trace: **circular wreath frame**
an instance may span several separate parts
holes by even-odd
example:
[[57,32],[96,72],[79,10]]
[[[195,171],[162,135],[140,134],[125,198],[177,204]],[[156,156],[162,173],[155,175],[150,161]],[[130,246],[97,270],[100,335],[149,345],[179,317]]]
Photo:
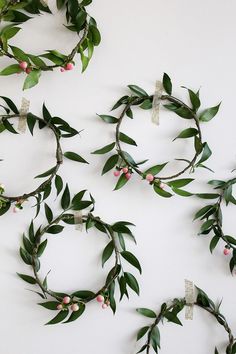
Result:
[[229,235],[225,235],[223,228],[222,206],[225,202],[226,205],[232,204],[236,205],[236,200],[233,195],[233,187],[236,183],[236,178],[233,178],[226,181],[222,180],[212,180],[207,183],[215,188],[215,193],[198,193],[197,196],[204,199],[209,200],[214,200],[214,202],[203,207],[195,213],[194,221],[198,219],[203,221],[198,235],[213,235],[210,242],[209,247],[211,253],[212,253],[220,241],[223,241],[225,245],[223,252],[225,256],[231,256],[229,263],[229,267],[232,274],[236,266],[236,241],[235,237]]
[[175,139],[181,139],[194,138],[194,142],[195,154],[191,160],[183,159],[175,159],[186,162],[187,166],[180,171],[169,176],[160,176],[159,174],[168,162],[156,165],[143,171],[138,167],[148,160],[137,162],[125,151],[121,148],[121,142],[131,145],[137,146],[135,140],[120,131],[122,123],[125,117],[133,118],[132,108],[138,106],[143,109],[148,110],[152,109],[154,96],[149,94],[140,87],[133,85],[128,86],[131,91],[131,95],[124,96],[113,106],[112,111],[123,105],[125,105],[118,118],[110,115],[99,115],[100,118],[107,123],[116,124],[115,142],[105,146],[102,148],[93,152],[93,154],[105,154],[115,149],[117,151],[106,161],[102,173],[103,175],[115,167],[114,175],[118,177],[121,171],[122,173],[115,187],[115,190],[122,188],[127,183],[130,178],[132,173],[136,172],[142,179],[146,179],[153,187],[155,192],[162,197],[170,197],[173,195],[163,188],[167,185],[175,193],[181,196],[191,196],[191,193],[181,188],[192,182],[192,178],[177,179],[187,171],[194,172],[197,167],[208,168],[203,163],[210,157],[212,153],[207,143],[202,141],[202,135],[200,122],[208,122],[217,114],[220,105],[203,110],[199,115],[198,110],[201,104],[199,96],[199,91],[195,93],[191,90],[187,88],[192,106],[190,106],[172,95],[172,83],[170,78],[165,72],[162,82],[166,94],[161,95],[160,101],[170,102],[163,106],[173,112],[182,118],[194,122],[195,128],[188,128],[182,131]]
[[[58,195],[63,187],[63,182],[60,176],[57,174],[60,167],[63,162],[63,157],[79,162],[87,163],[82,157],[74,152],[68,151],[63,153],[60,141],[62,137],[66,138],[75,136],[80,133],[73,128],[64,120],[58,117],[52,117],[44,103],[42,110],[43,118],[41,118],[31,113],[27,113],[24,117],[25,117],[28,128],[33,137],[36,122],[38,122],[39,128],[42,129],[46,127],[52,131],[56,142],[56,153],[55,151],[56,164],[47,171],[35,177],[36,178],[48,178],[34,190],[30,192],[15,196],[9,196],[4,194],[5,188],[3,184],[0,185],[0,215],[5,214],[9,209],[12,203],[15,203],[15,211],[23,208],[22,205],[28,198],[35,197],[37,202],[37,213],[39,212],[41,200],[45,200],[50,195],[52,182],[55,178],[55,184]],[[20,118],[21,114],[15,104],[8,97],[0,96],[4,100],[8,107],[1,105],[6,113],[0,116],[0,132],[7,131],[13,134],[18,134],[18,133],[10,122],[10,120]]]
[[[143,327],[138,331],[137,336],[137,341],[145,337],[146,339],[145,343],[137,353],[145,352],[147,354],[151,353],[152,348],[155,353],[158,353],[160,346],[160,331],[158,325],[165,320],[173,323],[178,325],[182,325],[181,321],[179,320],[178,315],[184,308],[184,307],[188,305],[185,298],[175,298],[169,304],[163,303],[160,310],[157,314],[152,310],[147,308],[141,308],[137,309],[137,312],[144,316],[154,319],[154,322],[150,325]],[[208,296],[204,291],[197,287],[196,286],[197,294],[197,298],[194,305],[206,311],[215,318],[220,325],[224,328],[228,335],[228,342],[226,350],[226,354],[231,354],[235,353],[236,348],[236,344],[234,336],[230,327],[225,317],[220,311],[220,304],[215,304]],[[219,354],[217,347],[215,347],[214,354]]]
[[[57,8],[65,10],[65,14],[67,23],[66,28],[77,33],[79,39],[75,47],[67,55],[55,50],[47,50],[45,54],[33,55],[25,52],[20,48],[10,45],[9,40],[16,35],[21,28],[16,25],[32,19],[29,15],[41,14],[41,12],[51,13],[49,7],[39,0],[17,1],[8,1],[2,2],[2,8],[0,8],[0,20],[10,22],[11,24],[3,28],[0,33],[0,55],[5,56],[18,62],[6,67],[0,73],[3,76],[22,73],[26,73],[26,77],[24,82],[23,89],[28,89],[38,84],[42,72],[51,71],[57,68],[61,68],[61,71],[73,69],[74,63],[74,59],[77,53],[81,55],[82,72],[85,71],[93,55],[94,47],[99,45],[101,40],[101,36],[94,18],[89,15],[86,10],[86,6],[91,4],[93,0],[84,0],[80,2],[77,0],[57,0]],[[44,60],[54,63],[49,65]]]
[[[58,217],[54,217],[51,208],[45,203],[45,213],[48,224],[43,227],[40,226],[35,232],[33,220],[29,228],[28,237],[23,234],[23,245],[20,249],[20,254],[22,259],[26,264],[31,266],[33,271],[33,277],[25,274],[18,273],[19,277],[28,283],[38,285],[41,292],[36,293],[45,300],[49,295],[52,300],[38,304],[47,309],[58,311],[58,314],[46,324],[68,323],[77,320],[83,313],[87,304],[95,299],[100,302],[103,302],[102,308],[110,306],[114,314],[116,310],[116,302],[114,294],[117,282],[119,284],[120,294],[120,301],[125,294],[128,298],[128,287],[139,295],[139,287],[138,282],[134,275],[125,271],[121,259],[123,259],[138,270],[141,274],[142,271],[140,263],[134,254],[126,250],[125,237],[127,236],[135,241],[134,237],[130,229],[133,224],[123,221],[117,222],[111,225],[106,223],[98,217],[93,215],[95,201],[91,195],[89,200],[83,200],[85,190],[79,192],[71,199],[68,185],[66,185],[61,200],[61,206],[63,210]],[[71,225],[75,224],[75,211],[80,211],[89,207],[93,208],[85,215],[81,215],[81,223],[86,225],[86,231],[94,227],[108,237],[108,242],[102,253],[102,267],[114,253],[114,266],[110,269],[105,282],[98,291],[78,290],[72,293],[53,292],[48,286],[47,275],[42,281],[39,274],[40,266],[40,258],[45,250],[47,245],[47,238],[42,240],[46,233],[51,234],[57,234],[63,231],[64,226],[60,225],[60,221]]]

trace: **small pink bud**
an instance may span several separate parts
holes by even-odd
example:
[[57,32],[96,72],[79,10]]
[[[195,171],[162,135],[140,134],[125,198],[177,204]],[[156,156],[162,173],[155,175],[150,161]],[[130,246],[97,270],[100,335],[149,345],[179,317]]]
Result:
[[130,174],[129,172],[125,174],[126,179],[129,180],[131,177],[131,172]]
[[159,185],[160,188],[163,189],[165,188],[165,184],[161,182]]
[[122,170],[124,174],[127,174],[128,172],[128,168],[126,167],[125,166]]
[[25,70],[28,75],[32,70],[31,68],[30,68],[26,68],[26,70]]
[[75,303],[71,305],[71,309],[74,313],[75,312],[79,310],[79,308],[78,304],[75,304]]
[[225,256],[226,254],[226,256],[230,254],[230,249],[226,248],[225,247],[223,252]]
[[120,171],[119,170],[115,170],[113,173],[115,177],[121,176],[120,175]]
[[97,302],[101,303],[104,302],[104,297],[102,295],[98,295],[96,298]]
[[72,70],[74,67],[73,63],[67,63],[65,67],[65,70]]
[[148,174],[146,175],[146,179],[148,182],[152,182],[154,180],[154,176],[152,174]]
[[60,69],[61,72],[65,72],[65,70],[62,66]]
[[57,306],[57,310],[62,310],[63,309],[63,305],[62,304],[58,304]]
[[63,303],[65,304],[69,304],[71,300],[69,296],[65,296],[63,299]]
[[13,209],[13,213],[17,213],[21,210],[17,207],[14,207]]
[[23,70],[25,70],[27,68],[28,64],[27,62],[23,61],[19,63],[19,67]]
[[107,307],[108,306],[110,306],[110,301],[108,299],[106,302]]
[[102,306],[102,309],[106,309],[108,306],[108,305],[104,303]]

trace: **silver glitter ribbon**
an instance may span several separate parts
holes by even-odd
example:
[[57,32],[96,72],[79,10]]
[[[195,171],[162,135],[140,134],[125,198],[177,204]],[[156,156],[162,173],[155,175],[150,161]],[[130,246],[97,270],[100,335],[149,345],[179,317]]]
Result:
[[156,81],[156,85],[155,92],[153,97],[153,101],[152,118],[152,122],[157,125],[161,124],[160,123],[160,107],[161,97],[163,93],[163,85],[161,81]]
[[185,313],[185,319],[188,320],[193,320],[193,310],[195,299],[195,290],[193,282],[188,280],[185,280],[185,298],[186,302]]
[[24,98],[22,98],[21,106],[20,111],[19,119],[18,124],[18,131],[22,133],[25,133],[26,129],[26,121],[27,115],[29,111],[30,101]]
[[82,211],[75,211],[74,214],[74,219],[75,229],[79,231],[82,231],[83,229],[83,216]]

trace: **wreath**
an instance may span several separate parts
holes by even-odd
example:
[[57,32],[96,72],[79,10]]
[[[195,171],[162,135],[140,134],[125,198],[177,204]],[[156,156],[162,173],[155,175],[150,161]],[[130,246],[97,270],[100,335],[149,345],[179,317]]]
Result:
[[[61,145],[61,138],[70,138],[80,133],[73,128],[64,120],[58,117],[52,117],[45,105],[43,105],[42,111],[43,117],[41,118],[31,113],[27,113],[23,118],[26,119],[26,125],[33,137],[36,122],[38,125],[39,129],[47,128],[51,130],[54,136],[56,143],[56,149],[55,156],[56,162],[54,166],[47,171],[35,177],[36,178],[45,178],[47,179],[34,190],[30,192],[27,192],[17,196],[9,196],[5,194],[6,188],[2,182],[0,185],[0,216],[6,213],[9,209],[12,203],[15,203],[13,211],[16,212],[23,209],[23,203],[31,197],[36,197],[37,215],[40,209],[41,202],[47,198],[50,194],[52,189],[52,182],[54,181],[57,192],[58,195],[63,187],[63,179],[58,175],[58,171],[63,161],[63,157],[82,163],[87,163],[82,157],[74,152],[68,151],[63,153]],[[0,133],[6,131],[14,134],[18,134],[11,122],[13,120],[21,117],[21,113],[13,102],[13,101],[6,97],[0,96],[5,102],[7,106],[1,105],[1,107],[5,112],[5,114],[0,115]]]
[[193,181],[191,178],[177,179],[187,171],[194,172],[196,168],[209,168],[203,164],[212,154],[207,142],[203,142],[200,123],[209,121],[217,114],[220,105],[203,110],[199,115],[198,110],[201,104],[199,96],[199,92],[194,92],[188,88],[191,104],[190,106],[172,95],[172,82],[168,75],[164,73],[162,84],[166,93],[159,98],[159,102],[165,101],[164,107],[176,114],[180,117],[194,123],[195,127],[191,127],[181,131],[174,140],[192,138],[194,139],[194,147],[195,153],[191,160],[185,159],[175,159],[188,164],[182,170],[169,176],[160,176],[159,174],[167,164],[167,162],[153,166],[143,171],[140,169],[140,165],[144,164],[147,160],[136,162],[129,153],[123,150],[121,146],[121,142],[131,145],[137,146],[135,140],[121,131],[121,124],[126,117],[133,119],[133,107],[139,106],[141,109],[148,110],[152,109],[154,100],[154,96],[149,94],[141,88],[135,85],[128,85],[132,95],[126,95],[119,99],[112,109],[113,111],[123,105],[123,108],[118,118],[110,115],[98,115],[105,123],[116,124],[115,141],[98,150],[94,151],[93,154],[105,154],[115,150],[115,152],[106,162],[102,171],[102,175],[115,168],[114,175],[119,178],[115,188],[117,190],[123,187],[130,179],[133,173],[137,173],[143,180],[147,180],[157,194],[163,197],[170,197],[173,195],[164,188],[169,187],[175,193],[182,196],[188,196],[193,195],[181,188]]
[[78,52],[81,58],[82,66],[82,72],[85,71],[93,54],[94,46],[99,45],[101,38],[95,19],[90,16],[86,10],[86,6],[92,3],[92,0],[85,0],[81,1],[75,0],[57,0],[57,9],[62,9],[66,11],[66,20],[67,24],[65,27],[69,30],[76,32],[79,38],[76,45],[68,55],[55,50],[48,50],[44,53],[39,55],[33,55],[25,52],[21,49],[9,44],[10,39],[18,33],[21,28],[17,25],[31,19],[30,15],[40,14],[42,12],[51,13],[50,9],[43,1],[37,0],[18,1],[16,0],[3,0],[0,4],[0,20],[12,23],[4,27],[0,33],[0,55],[14,60],[14,63],[0,71],[0,75],[8,75],[25,73],[26,77],[24,81],[23,89],[28,89],[38,84],[42,72],[49,71],[59,68],[62,72],[66,70],[72,70],[74,66],[74,58]]
[[212,180],[208,182],[216,191],[216,193],[201,193],[196,195],[199,197],[205,199],[211,199],[215,202],[205,206],[196,212],[194,220],[199,219],[204,222],[203,223],[199,232],[199,235],[213,234],[209,246],[211,254],[217,245],[218,245],[219,241],[223,241],[225,245],[223,252],[224,256],[231,256],[229,263],[230,271],[232,273],[236,264],[236,239],[232,236],[224,234],[222,223],[222,204],[225,203],[227,207],[227,205],[231,204],[236,204],[236,201],[233,195],[233,187],[236,182],[236,177],[227,181],[219,180]]
[[[137,336],[137,341],[145,336],[146,340],[144,345],[142,347],[137,353],[145,352],[147,354],[151,353],[152,348],[157,354],[160,347],[160,335],[159,324],[166,321],[174,323],[178,325],[182,325],[181,321],[179,320],[178,315],[184,308],[184,307],[188,305],[185,298],[181,299],[174,298],[170,304],[162,303],[160,311],[156,314],[153,310],[145,308],[141,308],[137,309],[137,312],[144,316],[154,319],[154,322],[150,325],[144,327],[139,330]],[[215,304],[208,296],[205,292],[200,289],[196,287],[197,293],[197,298],[194,305],[206,311],[215,318],[218,323],[222,326],[227,333],[228,337],[228,342],[226,352],[228,354],[234,354],[236,351],[236,343],[234,337],[225,317],[220,311],[220,304]],[[219,349],[215,348],[214,354],[219,354],[218,350]]]
[[[45,214],[48,222],[46,226],[41,226],[34,232],[34,224],[32,221],[29,228],[28,237],[23,234],[23,245],[20,249],[20,253],[21,257],[26,264],[31,266],[34,274],[33,277],[25,274],[18,274],[18,276],[28,283],[38,285],[40,292],[36,292],[41,298],[46,299],[48,295],[52,300],[40,303],[46,309],[58,311],[57,315],[46,324],[56,324],[60,322],[68,323],[75,320],[81,316],[85,310],[86,304],[96,299],[102,306],[103,309],[110,307],[115,314],[116,308],[116,302],[114,293],[117,284],[119,284],[120,294],[120,301],[125,294],[129,298],[128,288],[130,288],[139,295],[139,285],[134,275],[129,272],[124,271],[123,259],[138,270],[141,275],[141,267],[137,258],[130,252],[126,250],[125,239],[127,236],[135,241],[135,239],[130,229],[133,224],[123,221],[117,222],[112,225],[108,224],[98,217],[93,214],[95,201],[91,195],[89,200],[83,200],[85,190],[79,192],[71,199],[68,185],[66,185],[61,200],[61,206],[63,210],[60,215],[55,217],[50,207],[45,203]],[[47,245],[47,238],[43,239],[46,234],[57,234],[63,231],[64,227],[61,222],[72,225],[76,222],[74,212],[82,210],[89,207],[92,207],[89,212],[81,217],[81,223],[85,224],[87,230],[94,228],[101,232],[108,238],[108,242],[102,253],[102,267],[112,255],[114,258],[114,265],[107,275],[105,282],[100,289],[93,292],[89,290],[77,290],[71,293],[57,292],[51,290],[48,285],[47,275],[42,281],[39,274],[40,266],[40,258],[45,250]]]

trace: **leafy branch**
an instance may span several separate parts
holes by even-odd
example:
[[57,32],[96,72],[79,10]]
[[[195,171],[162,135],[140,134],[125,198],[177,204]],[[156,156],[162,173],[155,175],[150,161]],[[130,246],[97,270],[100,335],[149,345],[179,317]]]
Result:
[[174,140],[179,139],[186,139],[193,138],[195,153],[191,160],[185,159],[175,159],[187,163],[183,169],[178,172],[168,176],[161,176],[160,173],[168,163],[167,162],[153,166],[143,171],[139,167],[149,160],[144,160],[140,162],[136,162],[129,153],[123,150],[121,143],[137,146],[135,140],[121,131],[121,127],[123,120],[127,117],[133,119],[133,108],[137,106],[142,109],[147,110],[152,109],[154,96],[150,95],[140,87],[133,85],[128,86],[131,91],[131,95],[126,95],[119,99],[112,109],[112,111],[122,106],[124,106],[118,118],[110,115],[98,115],[104,122],[116,125],[115,137],[115,141],[93,152],[93,154],[105,154],[115,150],[114,154],[107,160],[103,168],[102,175],[115,168],[114,175],[119,178],[114,190],[122,188],[129,180],[135,171],[143,180],[147,180],[157,194],[167,198],[173,195],[164,189],[167,185],[172,192],[181,196],[191,196],[191,193],[181,188],[192,182],[193,179],[189,178],[177,179],[187,171],[193,173],[197,167],[210,169],[203,164],[212,154],[207,142],[203,142],[200,123],[210,121],[218,112],[220,105],[203,110],[199,115],[198,111],[201,104],[199,96],[199,92],[194,92],[187,88],[191,104],[190,106],[172,95],[172,84],[168,75],[164,73],[163,80],[163,86],[166,92],[160,98],[160,102],[164,102],[164,107],[178,115],[180,117],[193,122],[195,127],[188,128],[180,132]]

